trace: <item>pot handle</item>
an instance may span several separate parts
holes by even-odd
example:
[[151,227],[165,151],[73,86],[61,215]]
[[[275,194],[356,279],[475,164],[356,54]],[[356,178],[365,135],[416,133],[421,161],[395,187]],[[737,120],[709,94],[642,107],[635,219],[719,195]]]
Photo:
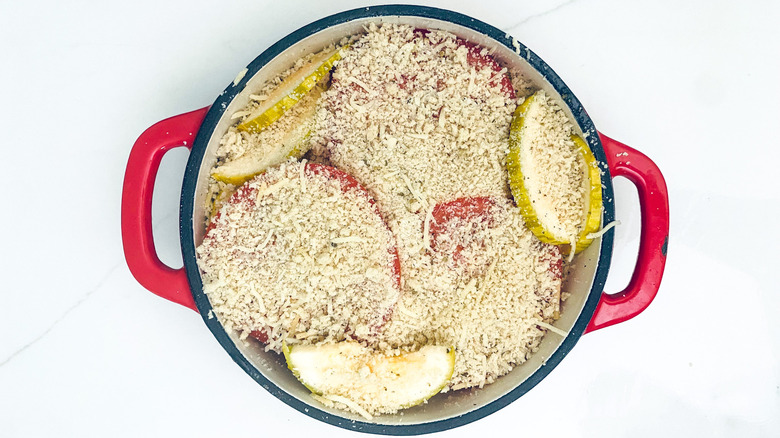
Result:
[[586,333],[628,320],[645,310],[655,297],[660,286],[666,260],[669,229],[669,215],[668,194],[665,181],[658,167],[645,155],[619,142],[599,133],[611,175],[625,177],[636,186],[639,198],[642,224],[637,262],[631,280],[623,291],[613,294],[602,294],[593,316],[584,333]]
[[208,107],[175,116],[159,122],[144,131],[133,145],[129,156],[122,190],[121,221],[123,245],[126,261],[131,272],[137,281],[148,290],[164,298],[197,311],[184,268],[176,269],[171,268],[161,262],[157,255],[152,235],[152,196],[157,173],[163,156],[171,149],[183,146],[190,148],[209,108]]

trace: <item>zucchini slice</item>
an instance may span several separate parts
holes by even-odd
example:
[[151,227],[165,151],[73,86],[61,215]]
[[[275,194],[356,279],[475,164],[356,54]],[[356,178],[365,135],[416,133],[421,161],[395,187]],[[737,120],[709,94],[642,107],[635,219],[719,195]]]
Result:
[[[600,228],[602,207],[600,170],[592,153],[583,139],[576,135],[564,134],[565,130],[556,130],[551,124],[566,116],[555,113],[560,111],[541,90],[529,97],[516,109],[510,129],[509,150],[507,165],[510,187],[514,199],[528,227],[541,241],[556,245],[574,245],[575,253],[584,250],[593,240],[587,237]],[[566,161],[565,152],[578,159]],[[567,190],[580,191],[580,196]],[[562,197],[571,202],[562,203]],[[562,147],[563,151],[553,150]]]
[[332,344],[310,345],[285,345],[283,350],[288,366],[299,380],[313,393],[335,401],[348,400],[353,404],[370,413],[392,412],[419,404],[441,391],[450,379],[454,371],[455,355],[454,348],[442,346],[428,345],[417,351],[396,356],[387,356],[353,341],[347,341]]

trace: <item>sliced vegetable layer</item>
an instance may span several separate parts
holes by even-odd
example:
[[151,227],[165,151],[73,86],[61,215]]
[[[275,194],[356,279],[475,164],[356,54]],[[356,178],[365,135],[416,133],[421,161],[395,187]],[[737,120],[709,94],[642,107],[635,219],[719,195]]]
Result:
[[[498,207],[494,199],[487,197],[472,197],[468,198],[459,198],[442,204],[438,204],[432,209],[431,218],[429,222],[431,249],[450,256],[456,265],[472,273],[485,270],[490,262],[485,253],[484,233],[479,233],[478,230],[483,227],[492,228],[494,221],[494,215]],[[464,250],[472,256],[470,257],[463,256]]]
[[568,122],[560,108],[541,91],[529,97],[516,109],[510,129],[509,153],[507,159],[507,166],[511,191],[528,227],[541,241],[557,245],[574,245],[577,253],[585,248],[593,241],[587,236],[600,228],[602,205],[600,171],[593,155],[587,145],[579,136],[571,134],[571,129],[566,129]]
[[290,128],[280,127],[287,130],[283,136],[272,144],[263,144],[261,148],[249,152],[214,169],[212,175],[216,180],[235,185],[240,185],[271,167],[277,165],[290,158],[300,158],[308,151],[310,135],[317,103],[319,98],[326,88],[324,84],[331,69],[340,58],[339,50],[320,52],[305,65],[285,79],[249,117],[237,126],[238,131],[261,132],[276,122],[295,105],[304,105],[297,112],[295,122],[286,124]]
[[584,160],[587,171],[587,180],[589,181],[588,194],[588,205],[585,223],[576,243],[576,252],[580,252],[586,248],[592,243],[593,239],[589,236],[599,230],[601,225],[601,215],[603,206],[602,199],[601,174],[596,160],[592,152],[583,139],[578,136],[574,135],[570,137],[577,147]]
[[478,69],[487,68],[491,69],[494,73],[491,85],[500,87],[502,91],[509,97],[515,99],[515,91],[510,78],[506,72],[490,54],[488,50],[476,44],[463,40],[459,39],[458,43],[464,46],[468,49],[467,56],[467,62]]
[[415,352],[392,356],[383,355],[356,342],[347,341],[333,344],[309,345],[286,345],[283,349],[289,367],[297,378],[312,392],[327,399],[345,404],[362,415],[391,412],[419,404],[441,391],[453,374],[455,359],[454,349],[449,347],[428,345]]
[[400,263],[394,237],[369,194],[354,178],[335,168],[314,163],[286,162],[269,170],[238,188],[214,218],[199,248],[199,265],[204,281],[204,291],[209,297],[215,312],[228,327],[267,343],[268,348],[281,352],[284,339],[305,339],[309,341],[353,339],[369,342],[377,339],[389,319],[400,296]]
[[291,158],[300,158],[309,150],[309,138],[318,100],[325,88],[318,86],[310,91],[310,97],[300,104],[305,106],[299,114],[296,122],[291,125],[289,130],[278,143],[267,145],[263,149],[251,151],[214,169],[212,176],[219,181],[235,185],[240,185],[271,167],[275,166]]
[[249,116],[247,120],[238,125],[238,129],[244,131],[259,132],[269,126],[277,120],[289,109],[297,103],[319,83],[322,79],[326,77],[337,61],[341,58],[339,50],[331,51],[324,51],[317,54],[305,65],[285,79],[268,97],[266,101]]

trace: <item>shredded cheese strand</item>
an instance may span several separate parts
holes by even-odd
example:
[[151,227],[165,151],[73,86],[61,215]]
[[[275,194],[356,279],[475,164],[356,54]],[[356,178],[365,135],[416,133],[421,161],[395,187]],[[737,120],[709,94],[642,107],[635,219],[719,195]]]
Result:
[[352,95],[349,100],[349,106],[356,112],[360,113],[364,113],[366,112],[365,105],[362,106],[354,102],[357,99],[357,95]]
[[283,179],[278,182],[262,189],[257,189],[257,199],[259,203],[263,197],[272,195],[280,190],[290,184],[290,180],[286,179]]
[[400,304],[396,307],[400,312],[401,313],[413,319],[418,320],[420,319],[419,315],[416,314],[408,310],[403,304],[404,303],[398,303]]
[[576,249],[576,236],[572,236],[570,240],[570,253],[569,251],[567,262],[570,263],[572,262],[575,255]]
[[306,159],[302,159],[301,161],[301,165],[299,171],[299,176],[301,187],[301,191],[305,193],[307,189],[306,186],[306,179],[304,173],[306,166],[307,161]]
[[249,111],[237,111],[230,116],[231,120],[239,119],[252,113]]
[[568,332],[567,332],[542,321],[537,321],[536,324],[537,325],[546,329],[563,337],[564,337],[568,336]]
[[310,396],[314,399],[327,407],[332,408],[335,406],[334,402],[324,397],[314,393],[311,393]]
[[268,244],[273,237],[274,233],[273,231],[270,231],[267,236],[259,247],[257,247],[257,250],[261,250],[267,247]]
[[372,90],[368,85],[358,79],[353,77],[350,77],[345,80],[348,82],[357,85],[364,89],[370,96],[374,96],[378,94]]
[[595,239],[600,237],[612,228],[622,223],[618,220],[615,220],[604,227],[600,230],[596,232],[588,234],[586,237],[589,239]]
[[426,250],[432,251],[432,248],[430,244],[430,221],[433,220],[432,213],[434,207],[430,207],[427,211],[424,221],[423,228],[423,234],[424,246]]
[[408,178],[407,176],[402,173],[399,176],[402,178],[408,189],[415,199],[419,202],[424,206],[428,206],[428,203],[422,199],[422,195],[416,190],[411,182]]
[[237,74],[233,81],[233,86],[236,86],[245,76],[249,69],[245,68],[240,71]]
[[355,402],[345,397],[337,395],[327,394],[323,394],[322,397],[329,400],[345,405],[368,420],[372,420],[373,416],[367,411]]

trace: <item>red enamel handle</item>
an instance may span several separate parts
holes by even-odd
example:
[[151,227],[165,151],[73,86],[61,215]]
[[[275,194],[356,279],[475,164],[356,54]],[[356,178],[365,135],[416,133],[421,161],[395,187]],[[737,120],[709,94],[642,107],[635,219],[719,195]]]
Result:
[[197,311],[184,268],[174,269],[163,264],[157,256],[152,233],[152,196],[156,177],[162,157],[171,149],[184,146],[190,149],[209,107],[162,120],[143,132],[133,146],[129,156],[123,186],[121,212],[122,237],[125,256],[129,269],[137,281],[148,290],[164,298]]
[[631,319],[646,309],[655,297],[660,286],[666,260],[669,229],[669,216],[668,195],[665,181],[658,167],[645,155],[600,133],[599,134],[612,176],[624,176],[636,186],[639,198],[642,225],[640,239],[638,257],[631,280],[623,291],[613,294],[603,293],[585,333],[596,330]]

